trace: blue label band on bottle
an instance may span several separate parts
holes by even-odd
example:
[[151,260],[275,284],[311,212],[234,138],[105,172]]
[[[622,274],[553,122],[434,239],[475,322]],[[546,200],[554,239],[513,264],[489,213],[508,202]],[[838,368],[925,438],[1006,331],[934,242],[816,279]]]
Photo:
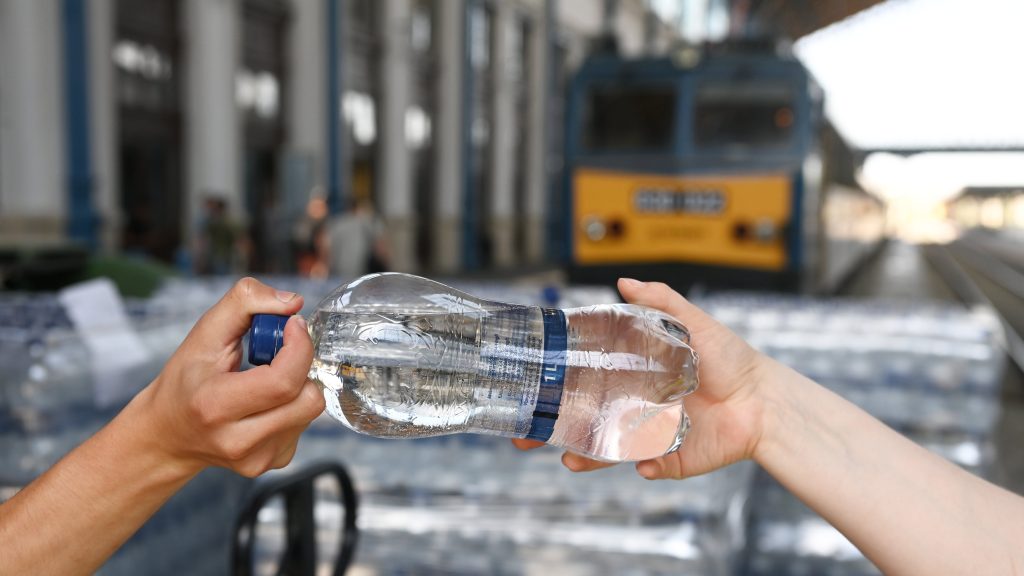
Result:
[[544,353],[537,402],[530,429],[526,437],[545,442],[551,437],[559,411],[563,392],[566,363],[567,339],[567,325],[564,313],[558,309],[542,309],[544,328]]

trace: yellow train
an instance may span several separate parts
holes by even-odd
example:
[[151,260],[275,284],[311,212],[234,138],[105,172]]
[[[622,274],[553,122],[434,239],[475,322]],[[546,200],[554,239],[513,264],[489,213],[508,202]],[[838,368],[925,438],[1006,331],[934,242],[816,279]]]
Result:
[[828,219],[844,217],[829,207],[824,188],[825,158],[821,151],[822,95],[805,68],[794,58],[720,45],[674,58],[625,59],[613,54],[589,57],[575,76],[568,95],[564,195],[564,239],[572,281],[601,283],[623,275],[661,278],[684,289],[694,284],[776,290],[828,291],[849,272],[835,267],[853,268],[882,238],[882,203],[848,184],[842,204],[859,203],[858,215],[871,223],[857,228],[872,231],[854,239],[829,237],[830,230],[850,228]]

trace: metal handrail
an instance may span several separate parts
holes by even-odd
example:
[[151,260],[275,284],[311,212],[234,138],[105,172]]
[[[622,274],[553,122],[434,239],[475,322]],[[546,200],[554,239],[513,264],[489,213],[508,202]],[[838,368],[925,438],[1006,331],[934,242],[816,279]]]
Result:
[[316,570],[316,529],[314,513],[315,502],[314,485],[316,479],[326,476],[334,477],[338,482],[345,511],[344,522],[340,535],[339,549],[332,573],[336,576],[343,576],[353,558],[358,536],[356,523],[358,500],[354,485],[345,467],[337,462],[318,462],[288,474],[269,478],[258,483],[237,517],[232,548],[232,565],[231,574],[235,576],[251,576],[253,572],[253,553],[258,513],[275,496],[283,496],[287,515],[286,526],[286,545],[278,571],[280,576],[298,576],[313,575]]

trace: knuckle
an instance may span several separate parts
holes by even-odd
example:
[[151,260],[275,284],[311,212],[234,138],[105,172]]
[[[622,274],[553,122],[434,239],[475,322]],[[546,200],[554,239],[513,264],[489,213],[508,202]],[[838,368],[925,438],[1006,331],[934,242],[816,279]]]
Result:
[[301,393],[297,401],[296,420],[305,423],[310,422],[323,413],[327,406],[324,395],[319,392],[319,387],[314,385],[306,384]]
[[319,401],[311,403],[310,407],[305,419],[306,422],[311,422],[320,416],[326,409],[326,405],[322,397],[320,397]]
[[192,420],[202,426],[208,428],[214,426],[218,423],[219,419],[217,411],[203,394],[195,394],[190,399],[187,406],[189,414]]
[[236,469],[239,473],[248,478],[254,478],[273,468],[273,459],[265,455],[258,455],[247,459],[239,464]]
[[660,293],[668,295],[674,291],[666,284],[662,282],[653,282],[650,286]]
[[293,447],[281,455],[272,462],[269,468],[272,469],[280,469],[286,467],[292,460],[294,456],[295,452],[294,445]]
[[234,468],[237,473],[247,478],[252,479],[261,475],[265,470],[257,465],[250,462],[245,462]]
[[304,388],[304,392],[310,403],[312,408],[317,408],[321,410],[325,409],[325,398],[321,390],[320,386],[311,380],[307,380]]
[[233,436],[230,436],[221,443],[220,448],[221,455],[229,462],[240,463],[244,467],[246,458],[249,454],[251,447],[248,442]]
[[278,377],[271,380],[268,384],[268,396],[271,402],[277,405],[285,404],[296,398],[297,394],[296,386],[286,378]]
[[234,284],[231,294],[239,301],[245,301],[251,296],[257,285],[258,281],[251,277],[243,277]]

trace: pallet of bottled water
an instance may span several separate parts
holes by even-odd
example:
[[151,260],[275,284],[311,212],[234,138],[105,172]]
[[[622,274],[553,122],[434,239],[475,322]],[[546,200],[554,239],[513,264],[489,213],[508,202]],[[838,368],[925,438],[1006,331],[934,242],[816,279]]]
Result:
[[[977,474],[986,475],[994,461],[993,434],[1000,415],[1000,387],[1005,361],[999,342],[1001,327],[996,316],[988,309],[968,309],[947,303],[827,299],[756,294],[730,293],[695,298],[696,303],[762,351],[837,392],[913,440]],[[759,470],[751,506],[748,573],[753,574],[874,574],[878,572],[844,537]]]
[[[320,460],[340,460],[350,469],[360,495],[359,525],[361,530],[356,566],[377,573],[514,574],[628,573],[640,575],[687,574],[734,575],[742,558],[747,502],[755,468],[747,462],[682,482],[652,482],[642,479],[628,463],[590,474],[574,474],[561,465],[561,451],[551,447],[521,453],[506,439],[486,436],[462,435],[406,440],[374,439],[348,430],[327,416],[319,418],[302,437],[293,467]],[[338,515],[318,511],[318,517]]]

